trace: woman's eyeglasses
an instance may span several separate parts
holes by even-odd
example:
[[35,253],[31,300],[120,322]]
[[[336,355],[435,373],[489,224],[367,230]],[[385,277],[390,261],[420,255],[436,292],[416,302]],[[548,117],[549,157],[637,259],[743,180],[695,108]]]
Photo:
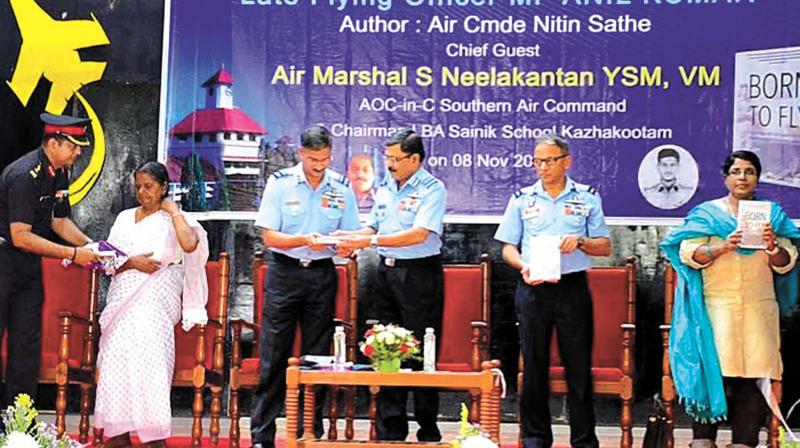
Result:
[[743,175],[746,177],[755,177],[757,174],[756,170],[752,168],[738,169],[740,168],[734,168],[729,170],[728,175],[735,177],[740,177]]

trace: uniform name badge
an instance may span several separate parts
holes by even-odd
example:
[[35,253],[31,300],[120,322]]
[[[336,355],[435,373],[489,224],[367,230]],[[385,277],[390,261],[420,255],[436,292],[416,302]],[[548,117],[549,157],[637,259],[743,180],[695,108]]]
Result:
[[541,214],[541,208],[536,206],[533,206],[523,209],[522,214],[522,219],[525,220],[537,218],[542,215]]
[[302,203],[298,200],[287,200],[285,203],[289,212],[292,214],[296,214],[299,213],[301,204]]
[[528,243],[528,252],[529,256],[527,261],[529,272],[529,276],[532,280],[536,280],[550,282],[557,282],[561,277],[561,254],[560,250],[561,236],[557,235],[537,235],[529,238]]

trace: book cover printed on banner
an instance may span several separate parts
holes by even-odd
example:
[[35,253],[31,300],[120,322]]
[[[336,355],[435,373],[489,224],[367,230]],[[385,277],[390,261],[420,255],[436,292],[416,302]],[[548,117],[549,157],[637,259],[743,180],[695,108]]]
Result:
[[751,150],[759,156],[762,166],[762,171],[759,182],[796,188],[800,188],[800,135],[797,131],[800,126],[800,47],[786,47],[736,53],[733,132],[733,150]]

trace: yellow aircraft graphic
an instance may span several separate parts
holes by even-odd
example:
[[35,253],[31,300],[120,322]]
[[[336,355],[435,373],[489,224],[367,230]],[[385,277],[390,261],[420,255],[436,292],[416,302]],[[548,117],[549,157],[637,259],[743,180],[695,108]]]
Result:
[[111,44],[108,37],[95,16],[91,13],[91,20],[54,20],[33,0],[9,0],[22,37],[22,45],[12,79],[6,82],[23,105],[27,104],[42,76],[52,83],[45,111],[55,114],[62,114],[70,98],[75,95],[83,106],[92,122],[92,130],[94,137],[94,146],[91,159],[86,169],[69,187],[70,204],[75,204],[84,198],[98,178],[105,159],[105,143],[102,125],[90,104],[79,92],[82,86],[101,79],[107,64],[103,62],[82,61],[77,50],[92,47]]

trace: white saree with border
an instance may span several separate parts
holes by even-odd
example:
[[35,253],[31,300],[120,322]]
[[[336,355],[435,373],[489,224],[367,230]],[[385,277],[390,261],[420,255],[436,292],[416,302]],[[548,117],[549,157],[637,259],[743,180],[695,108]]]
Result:
[[[108,237],[109,242],[129,256],[152,253],[151,258],[161,261],[161,268],[152,275],[131,269],[118,273],[113,277],[99,322],[101,327],[98,361],[99,378],[97,387],[94,426],[103,429],[106,436],[110,437],[134,431],[142,442],[165,439],[171,435],[171,420],[170,393],[175,357],[174,327],[180,321],[187,332],[193,325],[206,323],[207,280],[204,267],[208,257],[208,245],[205,230],[195,221],[185,217],[200,241],[195,251],[189,254],[182,251],[177,240],[170,215],[160,210],[136,223],[135,208],[123,211],[117,217]],[[117,268],[126,262],[128,257],[118,257],[114,264]]]

